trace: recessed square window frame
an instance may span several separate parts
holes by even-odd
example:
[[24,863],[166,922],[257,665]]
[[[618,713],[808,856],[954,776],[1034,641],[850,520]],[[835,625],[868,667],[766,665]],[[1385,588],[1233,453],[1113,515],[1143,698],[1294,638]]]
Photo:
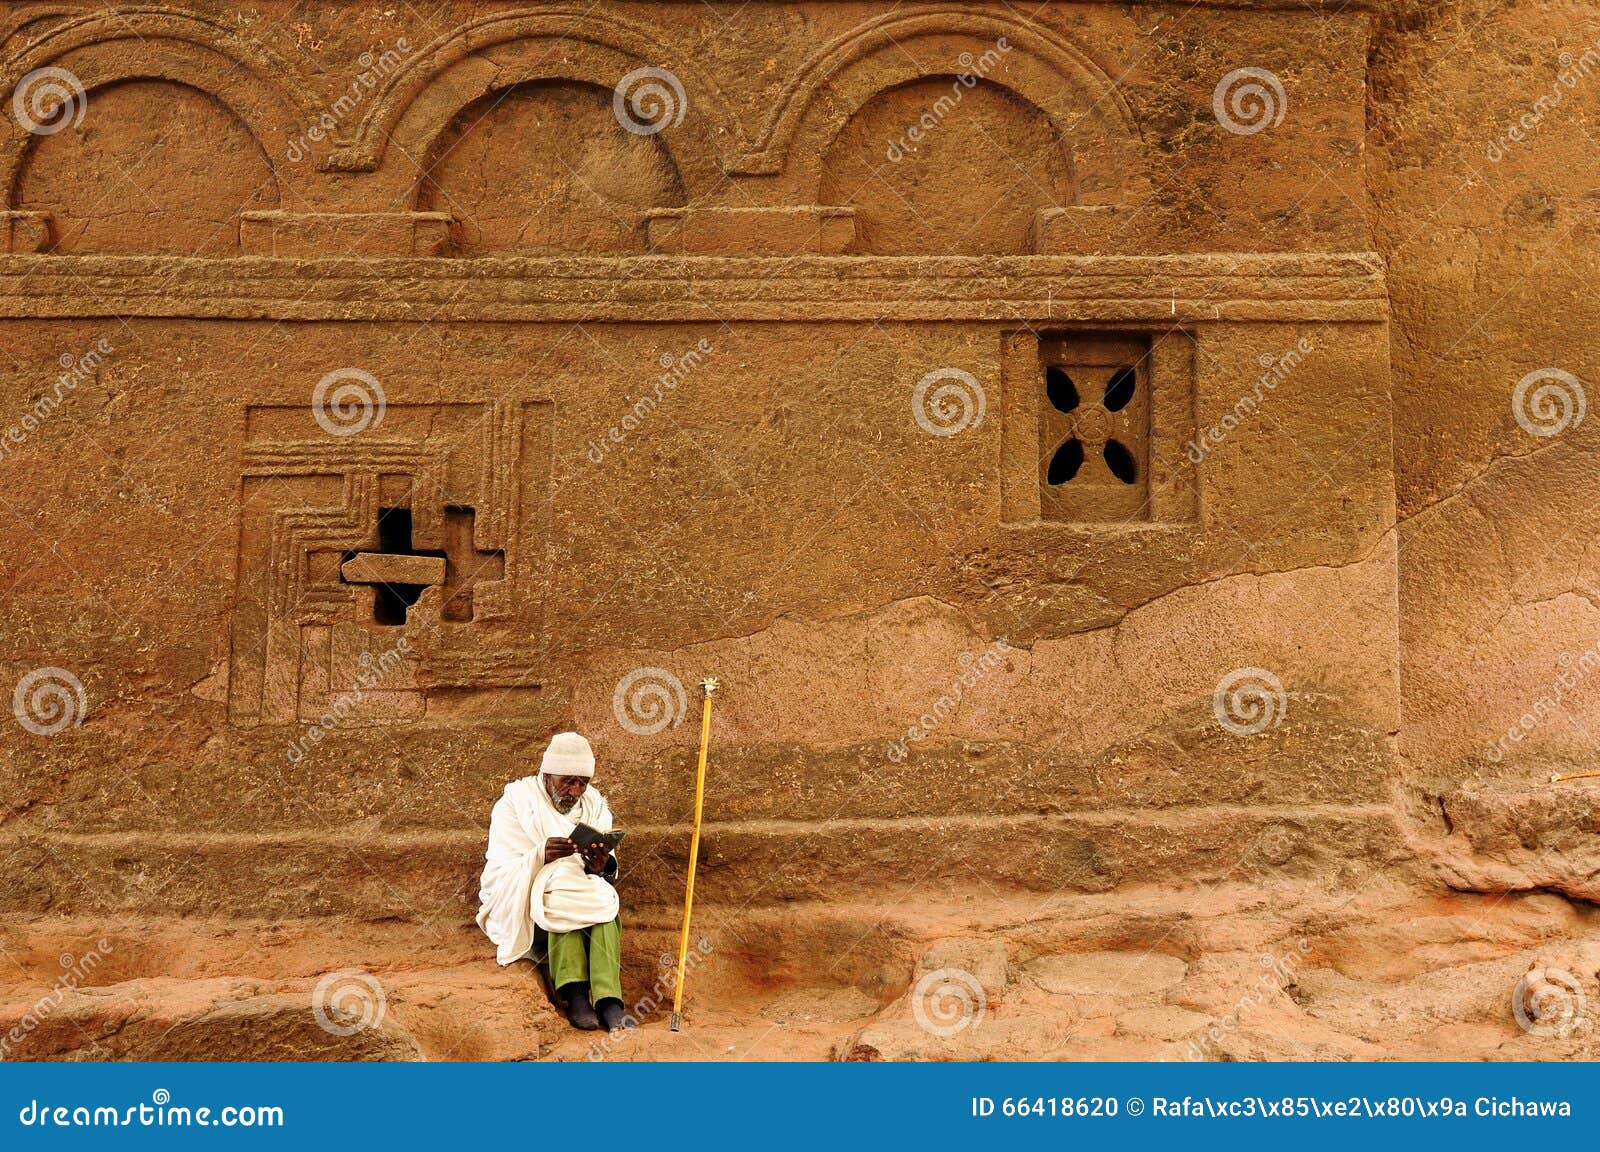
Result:
[[[1193,336],[1181,330],[1133,326],[1051,326],[1006,333],[1002,338],[1002,517],[1004,524],[1087,531],[1130,530],[1199,523],[1198,477],[1184,450],[1195,434],[1196,358]],[[1049,466],[1055,449],[1075,435],[1082,435],[1085,483],[1071,492],[1076,479],[1060,485],[1049,484]],[[1136,467],[1135,484],[1123,486],[1110,478],[1104,444],[1124,440]],[[1048,380],[1051,365],[1068,370],[1077,365],[1083,380],[1074,380],[1077,404],[1062,412],[1059,376],[1056,402],[1052,402]],[[1123,366],[1135,367],[1134,391],[1126,403],[1106,405],[1106,386]]]

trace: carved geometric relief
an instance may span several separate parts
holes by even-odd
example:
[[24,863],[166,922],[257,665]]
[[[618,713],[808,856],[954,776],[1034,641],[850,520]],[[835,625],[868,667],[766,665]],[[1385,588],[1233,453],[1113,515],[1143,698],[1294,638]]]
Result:
[[1194,468],[1185,461],[1184,445],[1194,433],[1195,359],[1193,339],[1178,329],[1156,332],[1067,330],[1014,332],[1003,339],[1002,509],[1005,522],[1016,525],[1050,524],[1101,528],[1186,523],[1198,520],[1198,489]]
[[1148,518],[1149,341],[1136,338],[1054,338],[1040,340],[1046,380],[1040,418],[1041,520],[1126,522]]
[[252,406],[246,412],[241,518],[230,671],[229,715],[242,726],[310,721],[336,710],[342,724],[369,725],[438,720],[476,693],[500,697],[507,689],[535,687],[550,460],[550,404],[490,403],[388,406],[380,423],[343,437],[319,428],[310,407]]

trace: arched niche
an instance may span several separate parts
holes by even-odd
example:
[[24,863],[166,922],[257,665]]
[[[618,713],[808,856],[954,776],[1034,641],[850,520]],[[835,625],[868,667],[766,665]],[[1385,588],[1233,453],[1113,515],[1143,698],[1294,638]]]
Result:
[[280,195],[272,166],[247,126],[217,99],[198,89],[167,80],[124,80],[89,90],[82,120],[55,133],[36,136],[25,151],[7,201],[16,210],[49,212],[53,222],[51,251],[61,254],[152,254],[213,257],[239,254],[241,212],[276,207]]
[[496,253],[551,254],[638,254],[646,251],[645,214],[652,208],[682,206],[687,200],[682,176],[659,136],[626,131],[613,114],[611,89],[567,81],[537,81],[489,93],[460,111],[449,127],[434,140],[416,196],[418,210],[447,212],[454,218],[457,252],[469,256]]
[[[9,59],[0,75],[0,120],[6,127],[0,138],[0,188],[14,194],[24,160],[41,138],[19,121],[12,103],[18,84],[40,69],[63,69],[92,104],[95,92],[132,80],[166,81],[203,92],[242,124],[252,138],[252,149],[266,156],[278,188],[297,188],[300,200],[314,197],[316,184],[312,158],[296,163],[288,157],[290,145],[321,117],[321,109],[308,97],[309,87],[293,66],[217,21],[202,16],[149,9],[72,16],[36,32],[30,23],[13,35],[29,34],[28,49]],[[91,123],[86,110],[83,127]]]
[[437,142],[444,133],[457,130],[462,112],[487,98],[524,85],[561,81],[598,87],[612,93],[624,79],[650,67],[669,73],[667,114],[646,126],[672,157],[691,200],[716,189],[724,180],[724,165],[719,155],[718,129],[727,119],[719,91],[687,60],[678,58],[639,27],[613,16],[560,8],[535,12],[519,11],[479,18],[422,49],[386,79],[364,120],[354,128],[352,143],[332,156],[330,165],[346,171],[373,171],[377,194],[398,205],[419,188],[422,159],[437,154]]
[[1056,128],[1072,165],[1077,203],[1104,205],[1137,203],[1147,195],[1146,161],[1132,113],[1110,77],[1082,51],[1056,33],[1006,15],[942,8],[880,14],[821,48],[782,91],[755,146],[741,157],[735,169],[741,173],[778,175],[789,194],[804,199],[816,195],[829,146],[860,110],[878,94],[932,76],[965,75],[1003,88],[1039,110]]
[[854,208],[855,237],[849,253],[881,255],[1024,255],[1032,252],[1034,223],[1038,210],[1073,205],[1076,196],[1070,152],[1058,129],[1041,110],[999,84],[950,76],[927,76],[878,92],[839,130],[823,159],[818,202]]

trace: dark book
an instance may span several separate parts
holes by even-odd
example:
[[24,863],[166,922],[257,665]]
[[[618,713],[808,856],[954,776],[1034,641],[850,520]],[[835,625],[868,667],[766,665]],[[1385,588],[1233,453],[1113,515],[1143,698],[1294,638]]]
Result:
[[570,838],[574,842],[581,853],[586,852],[593,845],[601,845],[609,855],[625,836],[625,832],[616,830],[605,833],[600,832],[588,825],[580,822],[575,827]]

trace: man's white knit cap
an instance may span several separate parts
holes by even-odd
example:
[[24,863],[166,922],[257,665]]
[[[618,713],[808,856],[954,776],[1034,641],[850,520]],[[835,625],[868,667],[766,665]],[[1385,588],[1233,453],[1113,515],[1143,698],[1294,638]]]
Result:
[[575,732],[561,732],[553,736],[542,757],[541,770],[543,774],[592,778],[595,770],[595,758],[590,744],[586,738]]

